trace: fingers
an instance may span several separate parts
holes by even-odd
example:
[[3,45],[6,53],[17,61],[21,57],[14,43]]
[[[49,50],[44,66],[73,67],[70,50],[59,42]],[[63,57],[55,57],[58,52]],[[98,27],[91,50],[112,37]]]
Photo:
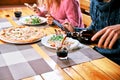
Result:
[[41,13],[40,8],[39,10],[36,6],[36,8],[33,8],[33,11],[36,13]]
[[94,35],[91,39],[93,41],[94,41],[98,38],[100,38],[98,43],[98,47],[102,48],[100,47],[105,48],[112,49],[112,48],[115,43],[120,37],[120,25],[118,24],[119,25],[115,25],[109,26],[101,30]]
[[31,9],[36,13],[40,13],[41,12],[37,5],[37,4],[34,3],[33,6],[29,5],[28,3],[24,3],[24,5]]
[[49,15],[48,17],[47,15],[47,22],[50,26],[52,24],[54,19],[53,18],[53,17]]
[[70,23],[67,23],[63,24],[63,26],[66,30],[70,32],[74,32],[74,29]]
[[114,45],[118,38],[118,34],[115,34],[112,39],[108,47],[110,49],[112,49],[113,45]]
[[100,34],[101,37],[98,43],[98,47],[102,47],[106,41],[107,44],[106,38],[109,36],[110,31],[108,30],[104,33],[100,33],[103,35],[101,36]]
[[34,3],[32,7],[37,7],[37,4]]
[[114,33],[112,31],[110,35],[109,33],[109,35],[106,39],[106,41],[104,43],[104,48],[108,48],[109,44],[110,44],[112,39],[114,35]]
[[94,35],[91,39],[93,41],[94,41],[100,37],[105,33],[106,29],[103,29],[101,30]]
[[103,45],[103,49],[104,48],[112,49],[113,46],[117,40],[119,36],[117,35],[119,35],[117,31],[117,29],[109,28],[111,29],[106,29],[108,30],[104,33],[100,39],[99,44],[98,42],[98,47],[102,47]]
[[97,39],[98,38],[100,38],[98,43],[98,47],[103,48],[113,49],[112,48],[113,46],[119,37],[119,34],[117,29],[112,28],[108,27],[110,28],[105,28],[102,30],[98,32],[93,36],[91,40],[93,41]]
[[37,4],[34,3],[32,7],[33,11],[39,11],[39,9],[37,5]]
[[31,7],[28,3],[24,3],[24,5],[31,9],[32,9],[32,5]]

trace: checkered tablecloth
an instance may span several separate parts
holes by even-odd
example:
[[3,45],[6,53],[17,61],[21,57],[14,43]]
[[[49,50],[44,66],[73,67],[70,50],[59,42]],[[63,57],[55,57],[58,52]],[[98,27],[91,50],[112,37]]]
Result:
[[51,71],[52,71],[52,70],[39,54],[29,45],[20,45],[4,44],[0,44],[0,80],[17,80],[28,77],[32,76],[37,75]]
[[1,18],[0,21],[0,30],[7,28],[12,26],[10,22],[8,22],[8,20],[4,18]]
[[[53,70],[49,67],[49,66],[37,52],[32,48],[30,44],[28,45],[22,45],[6,44],[0,44],[0,80],[17,80],[29,77],[36,75],[41,75],[39,74],[45,73],[51,71]],[[10,27],[12,27],[11,23],[6,19],[5,18],[1,18],[0,21],[0,30]],[[14,20],[18,25],[22,25],[19,21],[19,20],[14,19]]]
[[83,48],[77,50],[71,51],[69,51],[68,55],[68,59],[66,60],[62,60],[58,59],[57,55],[56,54],[56,50],[49,48],[48,48],[44,46],[40,43],[37,43],[42,49],[44,51],[58,64],[61,68],[64,68],[72,66],[78,64],[85,62],[91,61],[97,59],[105,57],[88,46],[84,46]]
[[[24,45],[5,44],[0,44],[0,80],[18,80],[24,78],[25,78],[36,75],[40,75],[40,74],[52,71],[52,70],[49,66],[39,54],[34,50],[30,44]],[[105,57],[95,51],[89,47],[85,47],[81,49],[69,52],[67,60],[60,60],[57,58],[56,51],[53,49],[48,48],[44,46],[39,42],[37,42],[37,43],[43,51],[51,57],[61,68],[65,68],[71,66],[85,62],[86,62],[100,58]],[[0,19],[0,29],[4,29],[5,28],[13,26],[5,19]],[[21,25],[18,20],[13,19],[19,25]]]

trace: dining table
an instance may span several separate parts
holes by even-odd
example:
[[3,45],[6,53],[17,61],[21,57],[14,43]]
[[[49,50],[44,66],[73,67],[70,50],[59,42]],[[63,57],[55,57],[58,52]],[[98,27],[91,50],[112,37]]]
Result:
[[[68,59],[62,60],[58,59],[57,55],[56,54],[56,50],[50,48],[43,45],[40,40],[36,42],[28,44],[17,44],[5,42],[1,40],[0,41],[0,80],[120,80],[120,66],[111,60],[97,52],[93,49],[93,46],[95,45],[87,45],[83,44],[84,46],[76,50],[70,51],[68,54]],[[17,6],[12,7],[4,7],[0,8],[0,31],[6,28],[12,27],[25,26],[30,26],[39,28],[44,31],[44,32],[46,35],[55,34],[55,29],[58,30],[60,30],[60,28],[55,25],[49,25],[46,23],[38,25],[25,25],[20,22],[20,19],[16,19],[14,12],[18,10],[22,12],[21,18],[26,17],[24,16],[36,15],[36,13],[32,11],[32,10],[25,6]]]

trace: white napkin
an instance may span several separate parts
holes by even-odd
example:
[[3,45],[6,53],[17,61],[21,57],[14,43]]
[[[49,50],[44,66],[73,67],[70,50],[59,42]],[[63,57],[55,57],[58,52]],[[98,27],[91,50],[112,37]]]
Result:
[[68,48],[69,50],[73,50],[83,48],[87,46],[81,43],[77,40],[75,39],[69,38],[68,41],[74,44],[71,44]]

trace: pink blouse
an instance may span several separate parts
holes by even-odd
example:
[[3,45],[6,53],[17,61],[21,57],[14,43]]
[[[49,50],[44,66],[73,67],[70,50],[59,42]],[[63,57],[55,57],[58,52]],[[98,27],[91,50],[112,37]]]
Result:
[[[57,20],[62,24],[66,23],[67,22],[71,23],[73,25],[71,26],[79,27],[83,28],[84,26],[82,20],[82,16],[79,4],[80,3],[76,0],[62,0],[61,3],[59,10],[58,8],[56,12],[55,9],[54,4],[50,9],[50,13],[53,18]],[[41,8],[40,8],[42,12],[42,13],[38,14],[41,16],[43,15],[43,12],[46,10],[44,10]]]

